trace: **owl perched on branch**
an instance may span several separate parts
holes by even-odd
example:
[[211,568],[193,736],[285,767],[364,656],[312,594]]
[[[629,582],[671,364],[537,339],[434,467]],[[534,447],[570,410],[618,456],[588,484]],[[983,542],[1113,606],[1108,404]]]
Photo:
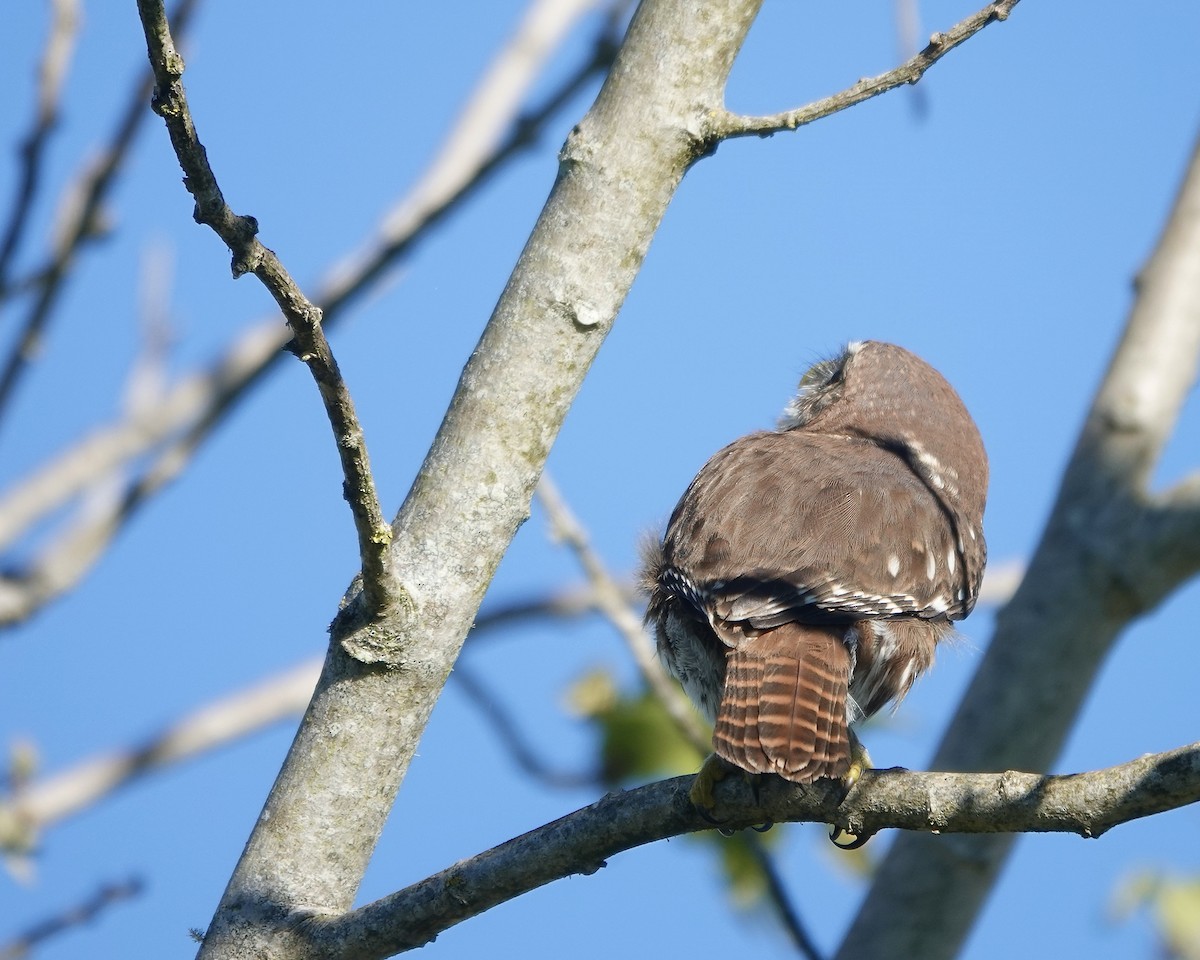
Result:
[[[647,620],[655,628],[660,658],[714,725],[715,756],[749,773],[773,773],[802,785],[823,777],[854,781],[868,761],[849,726],[900,700],[932,662],[936,646],[975,604],[987,556],[982,526],[988,477],[987,457],[977,428],[956,392],[936,370],[902,347],[870,341],[850,343],[839,357],[816,364],[804,375],[776,430],[745,435],[713,456],[691,483],[671,515],[664,538],[646,551],[643,574],[650,593]],[[711,757],[692,788],[693,801],[711,810],[713,781],[724,773]]]

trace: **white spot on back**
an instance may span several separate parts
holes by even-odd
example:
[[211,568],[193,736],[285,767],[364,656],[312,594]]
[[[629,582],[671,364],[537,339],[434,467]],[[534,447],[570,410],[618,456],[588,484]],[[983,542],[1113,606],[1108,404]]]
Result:
[[889,573],[893,578],[898,576],[900,569],[900,558],[894,554],[888,557],[887,565],[887,569]]

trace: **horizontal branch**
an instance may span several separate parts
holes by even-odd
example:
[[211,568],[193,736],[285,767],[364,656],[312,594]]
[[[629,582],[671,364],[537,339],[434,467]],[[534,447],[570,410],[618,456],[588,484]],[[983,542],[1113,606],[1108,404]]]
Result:
[[743,116],[725,110],[710,121],[710,135],[715,141],[746,136],[768,136],[778,132],[792,130],[846,109],[903,85],[917,83],[928,69],[945,55],[991,23],[1006,19],[1019,0],[996,0],[946,31],[933,34],[927,46],[899,67],[872,78],[865,78],[839,93],[799,108],[765,116]]
[[[887,828],[939,833],[1057,832],[1097,838],[1112,826],[1200,801],[1200,742],[1098,771],[1060,776],[1019,773],[925,773],[896,769],[868,771],[842,804],[838,784],[825,780],[806,790],[771,777],[755,785],[742,778],[728,778],[717,787],[717,812],[727,828],[738,829],[769,822],[831,822],[863,837]],[[556,879],[598,871],[615,854],[660,839],[711,828],[687,799],[692,777],[681,777],[614,794],[339,918],[306,924],[314,946],[340,958],[374,958],[421,946],[447,928]]]

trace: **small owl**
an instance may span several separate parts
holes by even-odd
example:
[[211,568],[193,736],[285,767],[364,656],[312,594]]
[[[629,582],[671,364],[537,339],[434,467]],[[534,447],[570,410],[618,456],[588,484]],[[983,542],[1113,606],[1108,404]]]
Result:
[[[671,515],[664,538],[647,548],[643,574],[650,596],[646,620],[654,626],[660,658],[714,725],[713,744],[716,756],[750,773],[772,773],[801,784],[824,777],[854,780],[867,761],[849,726],[902,699],[918,676],[932,664],[936,645],[975,604],[987,556],[982,526],[988,477],[987,457],[977,428],[956,392],[936,370],[902,347],[870,341],[850,343],[839,357],[816,364],[803,376],[775,431],[752,433],[723,448],[699,471]],[[695,802],[711,808],[712,771],[692,788]]]

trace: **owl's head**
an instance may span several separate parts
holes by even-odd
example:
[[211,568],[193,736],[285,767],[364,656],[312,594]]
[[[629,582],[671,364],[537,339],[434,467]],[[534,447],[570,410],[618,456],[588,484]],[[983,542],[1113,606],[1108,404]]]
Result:
[[840,397],[845,380],[845,369],[851,358],[863,348],[865,341],[850,341],[841,353],[834,357],[821,360],[811,366],[800,378],[796,394],[789,402],[779,420],[778,430],[785,430],[804,427],[823,410]]
[[938,371],[911,352],[893,344],[876,341],[854,341],[837,356],[813,365],[801,378],[796,396],[790,401],[779,422],[779,428],[863,439],[896,452],[932,487],[972,519],[982,517],[988,477],[987,458],[979,432],[958,394]]

